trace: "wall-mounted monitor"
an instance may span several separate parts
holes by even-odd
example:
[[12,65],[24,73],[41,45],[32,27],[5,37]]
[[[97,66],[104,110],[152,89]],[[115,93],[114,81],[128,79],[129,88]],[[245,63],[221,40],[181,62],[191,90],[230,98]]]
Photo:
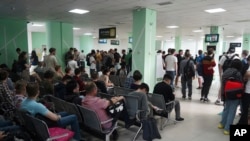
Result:
[[129,37],[128,42],[131,43],[132,43],[132,37]]
[[110,28],[105,28],[99,29],[99,39],[105,39],[116,38],[116,27],[112,27]]
[[98,42],[100,44],[107,44],[107,39],[99,39]]
[[230,42],[229,47],[241,47],[241,43],[231,43]]
[[119,40],[111,40],[110,43],[112,45],[119,45]]
[[205,42],[208,43],[215,43],[219,42],[219,34],[205,34]]

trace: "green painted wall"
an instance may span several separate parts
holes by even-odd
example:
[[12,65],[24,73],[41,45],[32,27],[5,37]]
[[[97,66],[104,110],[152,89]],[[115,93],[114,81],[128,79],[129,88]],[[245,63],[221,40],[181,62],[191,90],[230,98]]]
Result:
[[80,49],[85,51],[83,52],[86,54],[90,53],[94,46],[94,41],[93,36],[83,35],[81,36],[80,37]]
[[42,45],[47,45],[47,40],[46,33],[44,32],[32,32],[31,35],[32,33],[31,37],[32,35],[31,39],[32,37],[32,49],[38,49],[36,48],[42,49]]
[[15,50],[19,47],[22,51],[28,51],[28,46],[27,27],[27,23],[26,21],[12,20],[0,20],[0,37],[1,35],[0,42],[0,64],[5,63],[10,67],[12,66],[13,60],[18,58],[18,56]]
[[175,49],[177,53],[181,48],[181,37],[180,36],[176,36],[175,39]]
[[65,67],[65,63],[64,59],[65,53],[70,49],[68,48],[73,47],[73,26],[72,24],[57,22],[47,22],[46,27],[47,25],[47,35],[48,49],[52,47],[56,48],[56,55],[58,62],[63,68]]
[[150,87],[150,91],[152,91],[154,86],[156,82],[156,52],[155,48],[156,24],[156,12],[155,10],[147,9],[140,9],[142,10],[137,10],[133,11],[133,43],[132,64],[132,70],[140,70],[140,71],[143,75],[143,82],[147,83]]

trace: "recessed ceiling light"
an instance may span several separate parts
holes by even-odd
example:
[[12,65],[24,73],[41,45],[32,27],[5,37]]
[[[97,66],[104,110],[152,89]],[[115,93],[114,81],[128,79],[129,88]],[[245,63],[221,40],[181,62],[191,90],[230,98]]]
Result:
[[202,32],[204,31],[200,29],[198,30],[193,30],[193,32],[198,33],[198,32]]
[[228,38],[233,38],[235,36],[225,36]]
[[159,35],[155,37],[161,38],[164,36]]
[[95,39],[97,37],[94,36],[93,38]]
[[79,14],[84,14],[90,12],[87,10],[77,9],[73,9],[68,12]]
[[32,26],[40,27],[45,26],[43,24],[33,23]]
[[212,13],[214,13],[225,12],[226,10],[222,8],[214,8],[216,9],[211,9],[205,10],[205,12]]
[[85,35],[89,36],[93,34],[91,33],[84,33],[84,35]]
[[179,28],[179,26],[171,25],[173,26],[167,26],[167,28],[171,28],[171,29],[175,28]]
[[73,30],[80,30],[80,28],[74,27],[73,26]]

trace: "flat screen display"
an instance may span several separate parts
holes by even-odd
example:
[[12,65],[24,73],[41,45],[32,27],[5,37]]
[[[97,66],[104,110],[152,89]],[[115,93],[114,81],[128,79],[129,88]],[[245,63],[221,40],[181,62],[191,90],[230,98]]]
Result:
[[128,42],[131,43],[132,43],[132,37],[129,37],[129,38]]
[[100,44],[107,44],[107,39],[99,39],[98,42]]
[[111,40],[110,43],[112,45],[119,45],[119,40]]
[[116,27],[112,27],[110,28],[105,28],[99,29],[99,39],[105,39],[116,38]]
[[205,37],[205,42],[208,43],[215,43],[219,42],[219,34],[206,34]]

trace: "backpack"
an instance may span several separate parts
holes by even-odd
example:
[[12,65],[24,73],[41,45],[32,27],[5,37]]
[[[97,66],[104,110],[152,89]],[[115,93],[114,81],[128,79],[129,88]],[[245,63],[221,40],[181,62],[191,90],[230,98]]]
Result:
[[184,68],[183,73],[184,71],[184,79],[186,80],[190,79],[195,76],[195,72],[194,71],[190,65],[190,58],[187,62],[187,63]]
[[243,95],[244,91],[244,84],[242,82],[238,81],[233,78],[230,78],[226,80],[224,88],[224,95],[226,99],[234,100],[239,99],[241,99]]
[[90,58],[91,54],[89,54],[91,53],[87,54],[86,58],[87,66],[90,66],[91,65],[90,60]]
[[231,67],[231,65],[233,58],[237,55],[235,54],[229,58],[227,55],[225,55],[226,59],[224,62],[222,67],[223,71],[223,72],[227,69]]

